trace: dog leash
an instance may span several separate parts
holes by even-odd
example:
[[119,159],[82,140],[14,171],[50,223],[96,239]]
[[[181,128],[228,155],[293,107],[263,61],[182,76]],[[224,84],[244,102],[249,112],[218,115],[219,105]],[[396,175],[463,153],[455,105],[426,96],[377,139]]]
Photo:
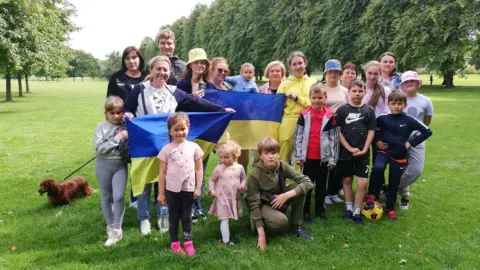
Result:
[[65,181],[66,179],[81,169],[92,161],[97,157],[95,156],[89,160],[84,164],[74,171],[64,178],[63,179],[61,182]]

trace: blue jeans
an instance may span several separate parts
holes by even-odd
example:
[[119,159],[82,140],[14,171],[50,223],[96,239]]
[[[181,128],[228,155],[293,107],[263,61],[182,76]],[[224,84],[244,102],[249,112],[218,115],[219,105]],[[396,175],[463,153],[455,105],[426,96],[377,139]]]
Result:
[[[137,197],[138,201],[137,217],[140,221],[144,220],[148,220],[150,217],[150,203],[151,197],[152,183],[148,184],[146,184],[142,193]],[[160,210],[161,204],[156,201],[157,197],[155,199],[156,203],[155,204],[157,215],[158,216],[161,214]]]
[[[192,211],[194,212],[196,211],[200,211],[202,210],[201,203],[201,198],[205,184],[205,180],[203,179],[202,178],[202,183],[200,196],[198,198],[194,199],[194,203]],[[203,166],[204,176],[205,174],[206,168],[208,164],[209,159],[209,155],[207,155],[207,156],[203,161]]]

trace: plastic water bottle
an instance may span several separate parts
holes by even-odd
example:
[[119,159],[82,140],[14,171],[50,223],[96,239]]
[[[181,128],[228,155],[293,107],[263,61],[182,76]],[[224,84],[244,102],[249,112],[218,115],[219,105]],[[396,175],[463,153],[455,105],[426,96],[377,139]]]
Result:
[[162,205],[160,209],[160,217],[158,223],[159,229],[161,233],[165,233],[169,231],[169,220],[168,207],[165,203],[165,205]]

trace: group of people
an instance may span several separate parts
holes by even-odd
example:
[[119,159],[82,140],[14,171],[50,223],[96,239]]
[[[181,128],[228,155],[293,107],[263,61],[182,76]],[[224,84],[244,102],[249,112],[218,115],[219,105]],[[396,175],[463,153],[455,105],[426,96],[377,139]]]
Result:
[[[125,208],[124,196],[128,179],[128,133],[124,124],[124,120],[149,114],[172,113],[167,122],[170,143],[159,151],[159,181],[154,184],[146,184],[142,193],[136,198],[131,194],[131,205],[136,207],[142,235],[151,234],[150,213],[151,191],[153,187],[159,227],[161,223],[161,205],[168,205],[169,230],[172,253],[195,255],[192,237],[192,222],[206,218],[201,205],[202,192],[205,184],[204,173],[211,153],[205,153],[197,144],[186,140],[191,122],[185,112],[236,112],[204,99],[205,89],[246,92],[262,94],[283,94],[287,97],[278,138],[265,137],[252,152],[252,170],[246,174],[251,152],[232,140],[217,144],[218,164],[212,173],[208,186],[208,194],[214,199],[208,213],[219,218],[223,244],[234,244],[230,237],[229,223],[242,215],[242,191],[249,210],[252,229],[258,232],[258,248],[266,249],[266,231],[280,232],[289,230],[296,235],[309,240],[314,238],[299,225],[312,223],[311,202],[312,191],[315,185],[315,218],[320,221],[326,217],[325,205],[345,202],[346,211],[343,218],[362,225],[360,212],[363,201],[369,207],[379,200],[381,191],[385,194],[385,209],[388,217],[397,221],[395,208],[398,192],[401,196],[400,208],[408,209],[410,196],[408,188],[422,173],[425,156],[425,141],[432,133],[428,127],[434,114],[431,100],[418,92],[422,84],[416,72],[408,71],[402,74],[396,72],[396,58],[391,52],[384,53],[378,61],[370,61],[363,66],[367,82],[357,79],[359,72],[355,64],[347,63],[342,67],[338,60],[332,59],[325,62],[324,77],[326,82],[320,83],[306,74],[307,59],[302,52],[292,52],[287,59],[290,77],[282,61],[271,61],[264,70],[268,82],[258,88],[254,80],[255,68],[251,63],[241,64],[239,76],[228,77],[229,67],[226,58],[218,57],[209,60],[204,50],[199,48],[191,49],[187,64],[174,55],[175,35],[168,29],[161,29],[156,36],[161,55],[150,60],[146,71],[144,58],[135,47],[127,47],[122,54],[122,67],[109,81],[105,106],[105,120],[98,125],[95,131],[96,172],[101,192],[101,206],[107,225],[107,240],[104,246],[110,246],[122,239],[122,221]],[[352,190],[353,176],[357,176],[357,190],[354,198]],[[183,233],[183,249],[180,243],[178,233],[181,220]],[[384,170],[389,165],[388,184],[385,184]],[[293,165],[294,160],[301,169],[301,174]],[[287,185],[285,179],[294,180],[294,184]],[[368,183],[371,158],[373,167]],[[286,212],[290,207],[292,212],[288,218]],[[343,193],[344,201],[338,195]]]

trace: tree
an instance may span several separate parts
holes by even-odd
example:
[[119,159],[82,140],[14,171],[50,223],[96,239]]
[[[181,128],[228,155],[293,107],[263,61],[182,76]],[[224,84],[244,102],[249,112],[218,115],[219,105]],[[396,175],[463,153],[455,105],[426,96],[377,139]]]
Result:
[[[166,27],[172,30],[175,35],[176,41],[175,40],[176,48],[176,54],[182,59],[186,59],[187,55],[183,55],[181,51],[181,49],[183,45],[183,31],[185,23],[188,19],[186,17],[182,17],[176,21],[171,25]],[[157,42],[156,40],[154,41]],[[157,43],[155,44],[158,45]]]
[[181,52],[181,54],[186,56],[191,49],[196,48],[198,44],[195,38],[195,30],[198,19],[200,17],[201,13],[205,12],[208,7],[203,4],[197,4],[193,10],[190,16],[186,21],[183,29],[182,38],[182,48],[177,47],[177,50]]
[[12,101],[11,86],[11,77],[13,73],[21,68],[22,52],[26,45],[27,35],[30,27],[27,20],[28,15],[26,2],[22,1],[7,1],[0,4],[0,69],[4,70],[6,82],[6,101]]
[[85,76],[95,77],[100,75],[100,67],[97,59],[91,54],[85,52],[81,50],[75,50],[73,54],[75,56],[69,60],[69,64],[71,68],[67,73],[69,77],[72,77],[74,81],[76,77],[81,77],[82,81]]
[[[325,20],[322,28],[320,24],[312,29],[322,29],[321,31],[319,43],[314,43],[319,50],[323,50],[323,60],[320,65],[323,67],[323,62],[332,58],[338,59],[342,62],[350,61],[360,65],[361,61],[357,57],[354,42],[361,33],[360,23],[357,16],[364,13],[370,1],[368,0],[344,1],[328,0],[322,5],[317,5],[317,8],[322,8],[325,14],[325,18],[329,18],[329,20]],[[322,44],[322,46],[318,46],[317,44]]]
[[107,60],[101,61],[100,67],[101,65],[101,78],[104,77],[108,79],[109,79],[111,75],[119,70],[120,70],[121,66],[122,57],[119,51],[113,51],[107,55],[106,56]]
[[413,68],[420,66],[424,66],[431,70],[434,70],[443,75],[445,85],[448,89],[454,87],[453,78],[457,70],[464,68],[466,63],[465,58],[467,52],[473,47],[473,39],[469,38],[469,35],[475,26],[471,24],[472,20],[463,16],[468,16],[468,9],[473,8],[473,1],[466,1],[464,4],[462,1],[440,0],[429,0],[416,5],[410,5],[402,15],[397,25],[398,30],[392,46],[397,53],[402,56],[399,61],[406,67]]
[[[393,42],[397,32],[397,25],[401,15],[410,4],[410,0],[371,0],[364,13],[359,18],[360,33],[358,37],[355,41],[356,56],[355,58],[358,62],[362,63],[379,58],[381,54],[387,51],[392,51]],[[393,52],[402,58],[395,50]]]
[[273,7],[273,11],[270,17],[274,30],[277,36],[277,40],[274,46],[275,54],[272,56],[277,59],[285,59],[290,52],[299,50],[301,51],[305,51],[306,47],[302,46],[301,40],[299,34],[302,28],[307,27],[303,21],[302,12],[311,6],[307,6],[307,1],[297,0],[286,0],[282,1],[276,1]]
[[257,81],[260,79],[267,64],[273,60],[271,57],[274,53],[274,45],[276,41],[276,34],[272,25],[271,15],[275,1],[273,0],[265,0],[263,1],[254,1],[252,4],[252,15],[255,20],[253,24],[252,34],[254,37],[251,45],[252,53],[256,68],[257,77]]
[[148,61],[157,55],[159,51],[158,46],[156,41],[150,37],[144,37],[144,38],[141,43],[140,48],[139,50],[146,62],[147,61]]
[[68,67],[66,60],[68,57],[68,47],[64,44],[68,39],[68,34],[77,29],[70,21],[70,17],[75,14],[75,9],[68,1],[62,0],[47,0],[39,1],[17,0],[9,0],[0,3],[0,69],[5,71],[6,77],[6,96],[8,101],[12,101],[11,92],[11,84],[10,80],[12,74],[25,74],[28,82],[27,76],[30,72],[37,70],[46,75],[57,77],[64,75]]

